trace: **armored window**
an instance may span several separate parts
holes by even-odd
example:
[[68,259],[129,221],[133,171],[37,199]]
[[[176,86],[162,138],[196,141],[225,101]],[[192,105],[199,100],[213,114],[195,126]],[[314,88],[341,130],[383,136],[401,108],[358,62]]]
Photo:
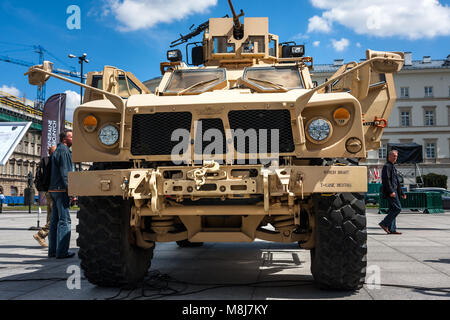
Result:
[[250,67],[245,69],[243,79],[248,82],[264,91],[265,90],[272,90],[277,87],[281,87],[285,89],[291,89],[304,88],[301,76],[297,67]]
[[228,37],[213,37],[214,46],[213,51],[213,53],[217,54],[218,53],[235,53],[235,44],[233,43],[228,43],[227,38]]
[[172,74],[168,84],[164,91],[166,93],[177,93],[188,90],[190,94],[191,93],[199,93],[204,92],[217,86],[222,83],[226,80],[226,74],[225,69],[219,68],[212,69],[192,70],[175,70]]
[[[141,94],[142,90],[132,81],[127,77],[128,81],[128,85],[127,87],[127,82],[125,80],[125,76],[123,75],[119,75],[119,94],[122,98],[126,98],[130,96],[128,92],[128,88],[130,89],[131,95]],[[98,75],[94,76],[92,82],[92,86],[99,89],[103,89],[103,80],[102,76]]]
[[269,55],[275,57],[277,57],[277,41],[276,39],[272,39],[269,44]]
[[264,53],[265,51],[265,37],[263,36],[249,36],[248,40],[243,44],[242,52],[245,53]]

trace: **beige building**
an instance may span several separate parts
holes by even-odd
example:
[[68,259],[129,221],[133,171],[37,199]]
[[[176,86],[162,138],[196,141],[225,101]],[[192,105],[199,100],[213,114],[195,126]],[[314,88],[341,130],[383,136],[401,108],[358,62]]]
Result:
[[[450,54],[446,59],[434,60],[428,55],[419,60],[413,60],[411,52],[405,54],[405,65],[401,72],[394,76],[397,95],[397,100],[382,138],[382,148],[377,151],[369,152],[366,164],[372,169],[381,169],[386,159],[387,143],[416,143],[422,146],[424,162],[420,164],[418,169],[412,165],[399,165],[400,170],[404,176],[406,185],[415,184],[415,177],[419,172],[423,174],[432,173],[444,174],[450,177]],[[345,61],[336,59],[333,64],[314,66],[313,78],[318,84],[322,83],[334,73]]]

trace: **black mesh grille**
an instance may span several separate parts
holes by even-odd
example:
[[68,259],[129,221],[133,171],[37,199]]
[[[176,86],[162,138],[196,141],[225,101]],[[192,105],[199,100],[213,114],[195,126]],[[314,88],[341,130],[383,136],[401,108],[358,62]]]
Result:
[[[259,142],[250,144],[252,139],[245,137],[245,143],[239,142],[238,135],[234,134],[234,145],[237,151],[243,152],[237,148],[242,148],[239,144],[245,145],[245,153],[251,154],[256,153],[265,152],[269,153],[277,151],[272,149],[272,130],[278,130],[279,134],[278,145],[279,143],[279,153],[287,153],[294,152],[295,150],[291,126],[291,118],[289,110],[244,110],[240,111],[233,111],[229,112],[229,120],[231,129],[234,130],[242,129],[246,133],[256,132],[257,140]],[[260,145],[262,141],[267,150],[260,150]],[[259,131],[265,128],[267,133]],[[274,132],[274,139],[276,136]]]
[[[206,147],[210,146],[207,151],[210,155],[221,154],[226,154],[227,150],[225,130],[221,119],[199,119],[197,126],[197,131],[196,133],[194,150],[195,154],[203,154]],[[219,130],[222,137],[222,145],[220,146],[218,141],[215,140]],[[205,137],[205,133],[210,129],[217,129],[209,132],[207,137]],[[200,137],[202,137],[202,143],[200,143]],[[207,140],[206,138],[210,139],[212,140]]]
[[[171,141],[172,135],[176,129],[186,129],[189,133],[191,129],[192,115],[190,112],[176,112],[172,113],[164,113],[148,114],[134,115],[133,119],[132,134],[131,153],[134,155],[170,155],[174,147],[180,144],[182,142],[189,143],[190,139]],[[182,147],[186,150],[187,146]]]

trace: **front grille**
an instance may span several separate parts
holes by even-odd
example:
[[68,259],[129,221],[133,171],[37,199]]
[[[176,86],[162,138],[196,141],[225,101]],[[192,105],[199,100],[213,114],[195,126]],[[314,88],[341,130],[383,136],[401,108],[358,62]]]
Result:
[[226,137],[224,128],[223,123],[221,119],[200,119],[197,124],[197,129],[194,148],[195,154],[199,155],[207,151],[207,155],[215,155],[226,154],[227,150]]
[[[136,156],[145,155],[170,155],[175,146],[179,145],[181,143],[189,144],[191,139],[185,139],[178,136],[176,137],[177,141],[171,141],[173,132],[179,129],[183,129],[190,133],[191,129],[192,115],[190,112],[174,112],[172,113],[166,113],[146,114],[134,115],[133,119],[132,132],[131,153]],[[188,145],[182,145],[183,150],[187,150]]]
[[[271,130],[278,130],[279,138],[273,142],[278,143],[279,147],[278,153],[287,153],[294,152],[295,150],[291,126],[291,118],[289,110],[241,110],[239,111],[233,111],[229,112],[229,122],[232,130],[242,129],[246,134],[246,138],[238,137],[243,135],[234,133],[234,144],[235,148],[238,152],[251,154],[258,153],[267,153],[276,152],[275,145],[272,145],[272,135],[276,139],[276,133]],[[245,139],[245,143],[241,142]]]
[[[273,143],[279,143],[278,153],[290,153],[295,151],[291,125],[291,116],[289,110],[240,110],[238,111],[230,111],[228,115],[230,126],[232,130],[235,149],[239,152],[251,154],[258,153],[271,153],[277,151]],[[135,156],[148,156],[171,155],[175,148],[179,151],[186,150],[191,142],[191,127],[193,118],[191,112],[167,112],[152,114],[138,114],[133,116],[131,146],[131,153]],[[214,119],[199,119],[197,125],[197,131],[195,135],[194,150],[196,154],[204,153],[206,147],[209,154],[222,154],[222,150],[227,152],[227,143],[224,126],[222,119]],[[218,131],[211,131],[212,141],[205,139],[205,135],[210,128]],[[218,135],[222,135],[222,149],[218,150],[220,144],[216,139]],[[276,133],[271,130],[278,130],[278,140]],[[175,132],[180,133],[174,136],[173,142],[172,137]],[[201,132],[199,126],[201,122]],[[184,134],[188,134],[187,138]]]

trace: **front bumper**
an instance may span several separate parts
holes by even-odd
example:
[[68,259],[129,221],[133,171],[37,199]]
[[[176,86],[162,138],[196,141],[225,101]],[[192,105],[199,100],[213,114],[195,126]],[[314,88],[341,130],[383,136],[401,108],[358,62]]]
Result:
[[[223,165],[213,172],[209,172],[203,167],[160,167],[156,169],[132,169],[76,172],[69,173],[69,194],[73,196],[121,196],[147,205],[141,209],[140,215],[173,215],[177,213],[181,215],[214,215],[221,214],[228,215],[239,214],[242,210],[234,210],[229,206],[214,206],[210,208],[201,205],[184,207],[181,203],[184,199],[196,200],[205,198],[236,199],[248,199],[261,197],[262,201],[257,205],[252,204],[252,209],[248,214],[288,214],[288,206],[276,205],[274,199],[301,199],[313,193],[367,192],[367,167],[358,166],[284,166],[274,169],[267,169],[260,165],[227,166]],[[170,199],[172,204],[176,202],[180,206],[167,205]]]

